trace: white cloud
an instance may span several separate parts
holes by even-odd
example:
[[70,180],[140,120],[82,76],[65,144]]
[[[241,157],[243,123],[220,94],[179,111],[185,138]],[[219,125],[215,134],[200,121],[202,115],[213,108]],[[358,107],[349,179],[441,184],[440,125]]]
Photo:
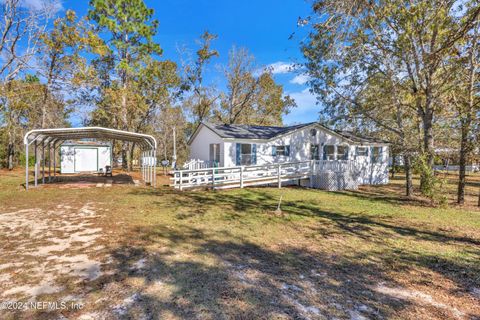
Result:
[[268,71],[272,73],[273,74],[285,74],[290,73],[295,71],[295,64],[291,63],[283,62],[279,61],[268,65],[261,71]]
[[303,85],[310,80],[310,77],[306,74],[298,74],[300,75],[296,75],[291,81],[290,79],[290,83],[294,84]]
[[290,113],[284,117],[284,123],[288,124],[297,123],[304,123],[308,122],[317,121],[319,117],[319,111],[321,110],[321,106],[317,105],[317,101],[316,96],[311,93],[308,88],[304,89],[304,90],[296,92],[287,92],[287,94],[296,101],[297,107],[292,109]]
[[[56,13],[63,10],[64,9],[61,1],[57,0],[22,0],[19,2],[22,7],[29,9],[33,11],[40,11],[47,10]],[[4,0],[0,1],[4,3]]]

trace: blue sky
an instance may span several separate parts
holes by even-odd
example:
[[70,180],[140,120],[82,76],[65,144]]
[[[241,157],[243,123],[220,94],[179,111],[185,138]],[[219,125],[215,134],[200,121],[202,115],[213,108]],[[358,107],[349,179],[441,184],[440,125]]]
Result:
[[[297,72],[292,72],[288,66],[295,62],[302,62],[302,57],[299,47],[299,43],[305,35],[307,30],[297,27],[297,18],[307,16],[311,13],[310,1],[302,0],[246,0],[242,1],[224,0],[166,0],[160,1],[146,0],[147,5],[155,10],[155,17],[160,23],[156,40],[162,47],[164,51],[163,57],[179,62],[178,48],[185,46],[192,49],[196,48],[195,41],[203,31],[207,30],[219,36],[214,45],[221,55],[209,67],[207,80],[220,86],[224,85],[218,66],[226,62],[228,55],[228,50],[234,45],[238,47],[246,47],[254,55],[259,67],[271,65],[276,80],[284,86],[284,90],[296,100],[298,107],[288,115],[284,117],[284,123],[289,124],[314,121],[318,119],[319,106],[315,105],[315,98],[308,93],[308,88],[304,83],[304,78]],[[64,9],[72,9],[83,15],[87,13],[88,7],[88,1],[78,1],[65,0],[62,4]],[[295,31],[293,39],[289,40],[289,36]]]

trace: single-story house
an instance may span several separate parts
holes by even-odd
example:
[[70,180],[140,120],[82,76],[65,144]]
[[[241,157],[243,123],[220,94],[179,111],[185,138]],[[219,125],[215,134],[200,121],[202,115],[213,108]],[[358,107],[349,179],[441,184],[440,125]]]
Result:
[[380,184],[388,182],[388,143],[377,139],[355,135],[351,132],[332,130],[316,122],[283,127],[271,126],[243,125],[215,124],[206,122],[202,122],[196,129],[188,142],[190,149],[190,159],[208,162],[212,166],[226,167],[256,165],[312,160],[338,161],[354,160],[356,166],[361,172],[358,179],[360,184]]
[[85,172],[97,172],[102,168],[105,173],[105,166],[112,166],[112,149],[110,144],[105,144],[86,141],[81,142],[65,142],[60,147],[61,171],[62,174],[80,173]]

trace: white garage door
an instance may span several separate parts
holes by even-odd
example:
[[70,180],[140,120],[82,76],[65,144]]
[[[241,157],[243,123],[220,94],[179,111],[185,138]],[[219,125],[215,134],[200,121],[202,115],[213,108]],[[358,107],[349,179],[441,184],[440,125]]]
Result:
[[98,154],[97,149],[91,148],[75,148],[75,172],[97,171],[98,158]]

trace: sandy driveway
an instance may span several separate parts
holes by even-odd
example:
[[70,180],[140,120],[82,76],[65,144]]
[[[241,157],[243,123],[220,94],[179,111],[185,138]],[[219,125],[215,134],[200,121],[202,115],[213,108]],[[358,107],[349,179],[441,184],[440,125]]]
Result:
[[[102,237],[102,228],[95,227],[95,221],[101,217],[93,203],[85,203],[82,207],[76,208],[66,205],[59,205],[53,210],[29,209],[0,213],[0,232],[2,239],[0,247],[2,253],[0,260],[0,301],[20,301],[27,304],[35,301],[50,300],[41,298],[55,296],[57,302],[75,303],[81,306],[82,298],[63,293],[80,282],[88,282],[93,281],[102,275],[102,266],[105,262],[106,255],[101,252],[105,248],[98,243]],[[4,310],[10,308],[19,308],[24,306],[10,305],[2,305]]]

